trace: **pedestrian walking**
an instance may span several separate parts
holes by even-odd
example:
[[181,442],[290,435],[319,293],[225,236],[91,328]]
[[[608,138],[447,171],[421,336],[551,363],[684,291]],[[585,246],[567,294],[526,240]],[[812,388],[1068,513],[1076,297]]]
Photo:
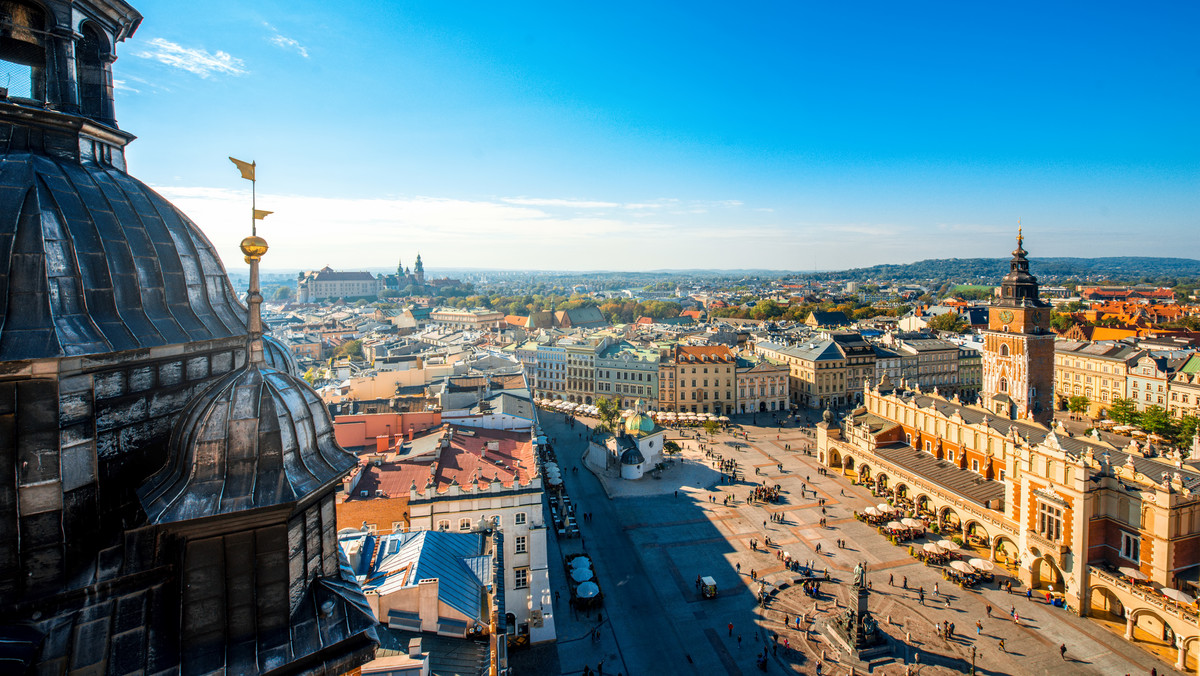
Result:
[[737,637],[737,642],[739,650],[740,649],[742,642],[742,635],[739,634]]
[[889,585],[890,587],[894,587],[894,574],[889,573]]
[[731,621],[728,625],[728,632],[729,636],[732,636],[733,627],[733,623]]
[[939,585],[935,582],[933,589],[934,596],[940,598]]
[[977,636],[980,636],[982,631],[982,622],[977,620],[976,624]]
[[992,610],[992,606],[988,603],[985,607],[986,614],[989,619],[991,616]]
[[1064,661],[1065,659],[1066,661],[1065,653],[1066,655],[1067,648],[1065,644],[1065,643],[1061,645],[1060,646],[1060,655]]
[[999,638],[999,648],[1001,652],[1006,652],[1005,645],[1005,639],[1001,638],[1000,640]]

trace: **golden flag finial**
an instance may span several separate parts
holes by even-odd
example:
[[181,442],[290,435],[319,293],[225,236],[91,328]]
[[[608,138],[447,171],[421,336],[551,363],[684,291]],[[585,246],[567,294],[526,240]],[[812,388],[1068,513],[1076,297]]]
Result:
[[248,163],[244,161],[229,157],[231,161],[237,167],[241,174],[242,178],[252,181],[256,181],[255,174],[256,163],[254,162]]

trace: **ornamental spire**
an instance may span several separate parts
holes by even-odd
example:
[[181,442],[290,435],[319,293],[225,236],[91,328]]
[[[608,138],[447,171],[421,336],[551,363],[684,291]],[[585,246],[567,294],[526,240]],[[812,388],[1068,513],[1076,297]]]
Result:
[[261,313],[262,297],[259,278],[259,265],[261,258],[268,250],[267,242],[256,234],[257,220],[261,220],[273,212],[257,210],[255,193],[256,173],[256,162],[249,163],[230,157],[230,159],[240,171],[243,178],[252,181],[252,234],[241,241],[240,248],[250,269],[247,303],[249,310],[249,318],[247,323],[248,335],[248,364],[260,366],[265,363],[263,343],[263,325]]

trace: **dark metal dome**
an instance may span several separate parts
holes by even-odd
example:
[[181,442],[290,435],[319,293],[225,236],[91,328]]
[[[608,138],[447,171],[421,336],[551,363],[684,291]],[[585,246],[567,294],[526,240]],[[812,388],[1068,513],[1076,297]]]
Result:
[[253,363],[232,372],[194,399],[180,417],[171,437],[169,463],[138,492],[150,522],[160,524],[233,513],[301,501],[346,474],[358,462],[355,456],[337,445],[328,412],[320,398],[307,384],[283,372]]
[[297,378],[301,377],[297,360],[291,351],[279,340],[271,336],[263,335],[263,344],[264,359],[269,367]]
[[115,168],[42,154],[7,152],[0,175],[0,297],[8,301],[0,309],[0,361],[96,354],[245,335],[247,310],[239,304],[213,246],[191,220],[147,186]]

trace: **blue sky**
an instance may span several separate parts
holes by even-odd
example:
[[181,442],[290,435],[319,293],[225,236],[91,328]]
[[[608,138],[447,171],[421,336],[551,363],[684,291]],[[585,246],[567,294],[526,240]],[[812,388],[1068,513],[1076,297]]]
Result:
[[238,2],[136,2],[146,18],[134,37],[119,46],[117,120],[140,138],[129,147],[130,172],[159,189],[200,223],[230,264],[239,266],[248,192],[226,155],[259,162],[259,207],[274,210],[262,231],[272,245],[265,268],[387,266],[421,252],[428,265],[540,269],[766,268],[825,269],[930,258],[1005,256],[1020,218],[1033,256],[1200,255],[1200,51],[1194,37],[1200,14],[1197,3],[745,3],[388,3]]

